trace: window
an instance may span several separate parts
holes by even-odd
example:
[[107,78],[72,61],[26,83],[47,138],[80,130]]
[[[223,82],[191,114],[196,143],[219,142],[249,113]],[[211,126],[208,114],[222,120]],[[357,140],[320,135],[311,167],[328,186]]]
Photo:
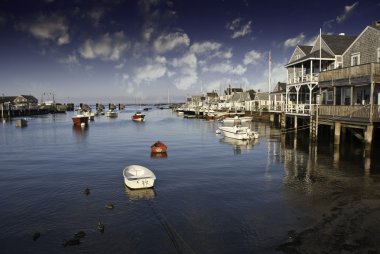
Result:
[[335,64],[334,68],[342,68],[343,66],[343,60],[342,56],[336,56],[335,59]]
[[351,57],[351,66],[361,65],[360,64],[360,53],[354,53],[356,54],[352,54]]
[[380,48],[378,48],[377,51],[377,62],[380,62]]
[[296,60],[299,60],[300,59],[300,55],[296,55]]

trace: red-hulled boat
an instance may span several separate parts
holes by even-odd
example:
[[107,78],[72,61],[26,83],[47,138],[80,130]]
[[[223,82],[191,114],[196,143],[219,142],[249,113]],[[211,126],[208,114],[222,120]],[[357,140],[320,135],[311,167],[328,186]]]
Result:
[[137,111],[133,116],[132,114],[132,119],[133,121],[137,121],[141,122],[144,121],[145,115],[143,114],[139,111]]
[[163,143],[160,141],[158,141],[154,143],[151,147],[151,152],[154,153],[166,153],[167,151],[167,146]]
[[76,115],[72,117],[73,124],[76,126],[86,126],[88,125],[88,121],[89,117],[88,116],[80,115]]

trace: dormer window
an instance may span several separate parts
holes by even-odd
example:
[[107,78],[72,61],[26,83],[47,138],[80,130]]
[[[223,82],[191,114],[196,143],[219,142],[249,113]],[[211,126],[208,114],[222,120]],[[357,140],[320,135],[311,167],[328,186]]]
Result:
[[351,54],[351,66],[361,65],[360,64],[360,53],[353,53],[355,54]]
[[296,55],[296,60],[299,60],[300,59],[300,55]]

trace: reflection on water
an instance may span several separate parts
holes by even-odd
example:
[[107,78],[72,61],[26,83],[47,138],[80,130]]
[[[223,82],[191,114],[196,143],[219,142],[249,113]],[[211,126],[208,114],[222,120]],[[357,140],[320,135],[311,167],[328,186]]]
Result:
[[138,200],[142,199],[149,200],[155,198],[156,194],[153,188],[143,189],[137,189],[133,190],[125,186],[125,192],[129,200]]
[[233,150],[235,155],[240,154],[241,154],[242,150],[250,150],[252,149],[254,145],[259,143],[259,141],[258,139],[246,140],[240,140],[227,137],[222,137],[224,138],[220,139],[220,142],[223,143],[227,144],[232,145]]
[[83,139],[87,138],[88,134],[89,126],[81,127],[82,126],[73,125],[72,130],[73,130],[73,134],[79,139]]
[[166,159],[168,157],[167,152],[151,152],[151,158],[162,159]]

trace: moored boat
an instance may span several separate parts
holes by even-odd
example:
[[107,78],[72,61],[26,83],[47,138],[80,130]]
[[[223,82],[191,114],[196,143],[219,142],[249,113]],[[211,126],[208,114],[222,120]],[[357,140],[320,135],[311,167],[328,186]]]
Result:
[[151,188],[155,185],[154,184],[156,178],[153,172],[147,168],[139,165],[132,165],[128,166],[123,170],[124,182],[129,189],[136,189]]
[[154,153],[163,153],[167,152],[167,146],[163,143],[160,141],[158,141],[154,143],[151,147],[151,152]]
[[133,117],[131,117],[133,121],[138,121],[140,122],[144,121],[145,115],[143,114],[139,111],[138,111],[133,115],[131,116]]
[[89,117],[86,116],[81,114],[80,114],[73,116],[72,119],[74,125],[77,126],[87,126],[88,124]]
[[109,110],[105,113],[106,117],[113,117],[113,118],[118,116],[118,113],[116,111],[112,110]]
[[251,130],[247,127],[244,127],[240,125],[235,125],[233,126],[222,126],[218,128],[223,132],[223,133],[225,137],[227,137],[242,140],[256,139],[259,138],[259,133]]

